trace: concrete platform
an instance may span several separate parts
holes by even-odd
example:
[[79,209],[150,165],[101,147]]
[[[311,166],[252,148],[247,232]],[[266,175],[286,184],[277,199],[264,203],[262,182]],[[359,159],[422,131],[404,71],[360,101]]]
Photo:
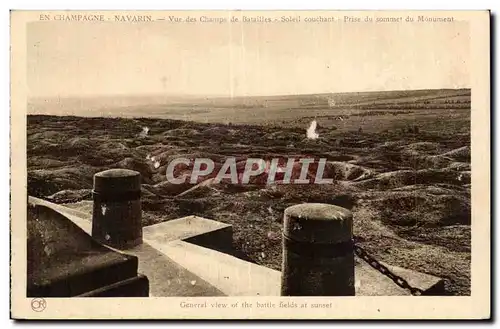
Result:
[[[221,251],[230,251],[232,248],[232,226],[227,224],[196,216],[188,216],[144,227],[143,228],[143,235],[158,242],[165,243],[176,240],[181,240],[205,247]],[[66,205],[55,204],[38,198],[30,197],[33,202],[45,205],[50,205],[53,209],[63,211],[67,217],[84,229],[89,234],[91,234],[91,221],[93,208],[92,201],[81,201],[77,203]]]
[[[150,294],[155,297],[186,296],[280,296],[281,272],[239,259],[221,251],[228,250],[232,243],[232,229],[230,225],[195,216],[190,216],[149,226],[143,229],[143,245],[123,251],[139,257],[139,272],[147,276],[150,282]],[[410,295],[409,291],[401,288],[362,260],[356,258],[355,273],[356,296],[399,296]],[[440,278],[414,271],[384,264],[396,274],[406,279],[410,284],[423,290],[430,294],[441,294],[444,290],[444,282]],[[91,213],[81,211],[30,197],[30,202],[47,205],[58,211],[90,234],[91,230]]]
[[172,241],[181,240],[205,247],[221,251],[230,251],[232,248],[232,226],[230,225],[196,216],[189,216],[149,226],[143,228],[143,235],[148,240],[152,240],[159,244],[164,244]]
[[208,296],[224,296],[225,294],[215,286],[211,284],[205,279],[185,268],[163,252],[159,250],[152,245],[145,239],[144,243],[131,249],[124,250],[124,252],[138,257],[139,260],[138,271],[147,276],[150,283],[150,297],[176,297],[181,296],[185,297]]
[[[201,277],[228,296],[280,296],[281,278],[281,272],[262,266],[245,261],[229,255],[182,241],[178,240],[165,244],[151,244],[154,248],[169,256],[175,262],[192,273]],[[355,290],[357,296],[400,296],[411,295],[409,291],[398,286],[387,277],[382,275],[368,264],[362,260],[356,258],[355,273]],[[444,288],[443,280],[433,276],[397,267],[384,264],[396,274],[406,279],[411,285],[430,292],[442,292]]]
[[181,240],[177,240],[166,244],[152,244],[152,246],[168,256],[178,264],[190,272],[202,278],[221,291],[227,296],[280,296],[280,290],[281,272],[256,264],[245,261],[224,253],[192,244]]
[[[397,296],[412,295],[409,291],[398,286],[390,279],[379,272],[364,261],[356,257],[355,272],[355,283],[356,295],[365,296]],[[406,280],[411,285],[419,288],[425,291],[430,295],[435,292],[439,294],[444,291],[444,281],[437,277],[414,271],[390,265],[380,262],[395,274],[400,276]]]

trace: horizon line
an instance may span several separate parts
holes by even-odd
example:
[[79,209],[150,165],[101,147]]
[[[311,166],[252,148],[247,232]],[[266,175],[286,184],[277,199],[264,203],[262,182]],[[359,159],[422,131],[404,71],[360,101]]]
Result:
[[471,87],[460,87],[458,88],[445,87],[441,88],[428,88],[406,89],[376,90],[353,91],[331,92],[306,93],[302,94],[298,93],[288,94],[285,93],[281,94],[266,94],[244,95],[234,95],[198,94],[170,94],[158,92],[152,93],[130,93],[126,94],[124,93],[96,94],[87,94],[81,95],[75,94],[63,95],[45,95],[27,96],[28,99],[33,99],[40,98],[44,99],[57,98],[61,99],[68,98],[87,98],[110,97],[138,97],[151,96],[175,97],[198,98],[229,98],[234,99],[234,98],[257,97],[272,97],[295,96],[313,96],[317,95],[340,94],[365,93],[395,92],[400,91],[411,91],[442,90],[471,90]]

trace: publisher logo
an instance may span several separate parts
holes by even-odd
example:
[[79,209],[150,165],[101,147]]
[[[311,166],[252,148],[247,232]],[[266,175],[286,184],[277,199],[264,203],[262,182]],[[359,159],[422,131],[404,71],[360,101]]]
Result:
[[40,312],[44,311],[46,307],[46,303],[45,299],[41,298],[34,298],[31,302],[31,306],[32,310],[36,312]]

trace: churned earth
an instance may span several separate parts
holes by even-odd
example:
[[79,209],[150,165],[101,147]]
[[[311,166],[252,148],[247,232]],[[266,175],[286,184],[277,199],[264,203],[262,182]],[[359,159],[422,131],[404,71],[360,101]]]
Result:
[[[189,215],[197,215],[233,225],[235,249],[251,261],[279,270],[281,266],[281,232],[284,208],[304,201],[336,204],[353,211],[355,241],[378,259],[392,264],[445,278],[447,294],[470,295],[471,218],[470,109],[437,109],[387,110],[381,114],[377,107],[366,116],[369,123],[357,122],[357,129],[342,123],[361,116],[326,112],[323,116],[304,116],[271,122],[246,124],[214,123],[152,118],[127,118],[29,115],[27,119],[28,194],[73,207],[90,209],[93,175],[100,171],[113,168],[126,168],[138,171],[142,174],[143,225],[148,225]],[[209,176],[198,179],[196,183],[173,184],[166,179],[167,163],[178,157],[191,158],[211,158],[219,169],[229,156],[243,162],[247,158],[295,158],[308,157],[328,159],[323,177],[333,178],[333,184],[266,184],[264,179],[255,179],[244,185],[224,181],[215,184]],[[307,139],[306,130],[313,119],[317,120],[318,139]],[[176,174],[190,171],[189,167],[179,168]],[[311,170],[309,177],[314,178],[315,171]]]

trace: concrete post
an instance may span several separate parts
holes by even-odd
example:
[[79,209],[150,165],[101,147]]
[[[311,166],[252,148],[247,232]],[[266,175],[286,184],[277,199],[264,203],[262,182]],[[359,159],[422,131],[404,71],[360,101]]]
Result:
[[99,241],[112,247],[123,249],[135,246],[142,243],[142,213],[140,196],[141,188],[141,177],[139,172],[125,169],[111,169],[94,174],[93,203],[92,230],[92,237]]
[[337,206],[326,204],[311,203],[292,206],[286,209],[284,213],[283,248],[281,296],[355,296],[354,277],[354,256],[352,234],[352,213],[346,209]]

